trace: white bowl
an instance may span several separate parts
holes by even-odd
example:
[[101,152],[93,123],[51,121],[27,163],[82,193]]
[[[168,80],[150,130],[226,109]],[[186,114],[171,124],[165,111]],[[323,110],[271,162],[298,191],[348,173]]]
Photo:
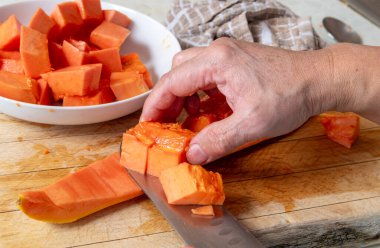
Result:
[[[129,114],[141,109],[145,100],[150,92],[125,100],[99,105],[76,107],[46,106],[26,103],[0,97],[0,112],[23,120],[40,123],[62,125],[74,125],[95,123],[102,122],[118,118]],[[163,25],[151,18],[134,10],[118,5],[102,2],[102,9],[115,9],[127,15],[133,20],[133,24],[129,28],[133,31],[121,49],[121,53],[137,52],[142,60],[148,68],[152,76],[153,82],[157,82],[159,78],[170,69],[173,56],[180,51],[180,45],[176,39]],[[56,4],[65,1],[59,0],[32,0],[0,6],[0,21],[5,20],[10,14],[15,14],[23,25],[28,25],[29,21],[36,10],[40,7],[48,13],[51,13]]]

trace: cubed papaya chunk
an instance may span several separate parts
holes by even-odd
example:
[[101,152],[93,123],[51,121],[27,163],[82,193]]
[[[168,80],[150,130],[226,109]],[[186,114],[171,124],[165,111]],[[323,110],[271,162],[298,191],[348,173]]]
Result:
[[102,66],[101,64],[88,64],[90,65],[73,66],[67,67],[62,69],[47,73],[44,77],[47,79],[48,83],[52,90],[55,100],[61,99],[65,96],[83,96],[88,95],[99,89],[99,85],[100,77]]
[[104,72],[109,74],[113,72],[121,72],[122,70],[121,60],[119,50],[119,48],[115,47],[111,48],[103,49],[100,50],[90,52],[90,58],[92,63],[102,63]]
[[45,80],[41,78],[37,80],[37,82],[39,87],[40,97],[38,101],[38,104],[43,105],[51,105],[53,99],[51,90],[46,80]]
[[39,78],[41,74],[51,71],[51,66],[49,56],[49,52],[47,35],[39,32],[30,28],[22,26],[21,29],[20,50],[21,60],[24,69],[25,75],[35,78]]
[[85,23],[91,25],[96,25],[100,24],[103,20],[103,15],[101,7],[101,3],[100,0],[76,0],[76,1],[78,5],[81,16]]
[[20,59],[2,59],[1,57],[0,62],[0,70],[1,70],[17,74],[24,74],[23,66]]
[[115,95],[117,100],[122,100],[130,98],[141,94],[148,91],[149,89],[144,80],[142,74],[141,74],[134,72],[115,72],[111,74],[110,82],[110,86]]
[[192,214],[196,215],[205,216],[215,216],[214,210],[212,205],[205,205],[207,206],[202,206],[197,208],[191,209]]
[[120,163],[127,168],[138,172],[145,175],[147,166],[148,148],[149,146],[138,140],[135,136],[128,133],[124,133],[123,138],[121,152],[121,156]]
[[63,41],[62,50],[65,57],[65,59],[68,63],[69,66],[77,66],[86,64],[89,60],[89,58],[88,54],[82,51],[67,41]]
[[88,52],[92,49],[91,48],[87,43],[86,41],[80,40],[70,39],[67,41],[82,52]]
[[21,58],[19,51],[0,51],[0,58],[7,59],[9,59],[20,60]]
[[102,89],[101,89],[97,92],[87,96],[65,96],[63,99],[63,106],[86,106],[102,104],[113,102],[115,98],[111,89],[109,88],[104,88]]
[[131,22],[131,19],[126,15],[116,10],[103,10],[104,20],[118,25],[123,27],[127,28]]
[[321,115],[320,123],[324,126],[327,137],[331,140],[348,148],[350,148],[357,139],[359,135],[360,129],[360,120],[359,116],[353,113],[344,113],[333,112],[327,113]]
[[19,101],[30,103],[36,103],[39,98],[38,90],[38,86],[36,81],[25,76],[4,71],[0,71],[0,96]]
[[33,29],[40,32],[40,33],[47,34],[49,38],[50,31],[51,32],[52,31],[56,24],[55,23],[41,8],[38,8],[38,9],[33,16],[29,24],[29,28]]
[[207,205],[222,205],[224,201],[225,197],[221,175],[219,173],[209,172],[199,165],[191,165],[187,163],[183,163],[177,166],[169,168],[161,172],[161,174],[159,178],[166,196],[169,204],[180,205],[188,205],[192,204]]
[[52,68],[57,69],[59,69],[67,66],[68,64],[68,60],[67,62],[66,57],[63,51],[62,45],[59,44],[54,42],[49,42],[49,56],[52,67]]
[[187,117],[183,124],[183,127],[190,130],[194,132],[199,132],[204,128],[214,122],[217,121],[217,117],[213,114],[200,114],[193,116],[191,115]]
[[55,8],[51,14],[51,18],[53,19],[58,26],[60,39],[64,39],[65,37],[69,37],[74,34],[80,29],[83,24],[83,21],[80,14],[79,9],[76,3],[74,2],[65,2],[57,4]]
[[124,42],[129,35],[130,34],[130,30],[113,23],[105,21],[102,22],[102,23],[91,32],[90,39],[91,43],[103,49],[107,48],[116,47],[120,47]]
[[20,194],[18,201],[18,205],[22,212],[23,212],[31,218],[42,221],[56,223],[65,223],[72,222],[90,214],[105,208],[141,195],[143,193],[125,169],[119,162],[119,155],[115,153],[102,160],[97,161],[77,171],[66,176],[57,182],[53,184],[38,190],[24,192]]
[[148,151],[147,168],[147,174],[154,176],[159,177],[162,172],[166,169],[179,165],[182,162],[186,161],[186,157],[184,152],[171,152],[163,150],[159,147],[157,145],[151,146]]
[[153,84],[149,71],[140,59],[137,53],[130,53],[132,54],[127,54],[121,57],[122,63],[123,71],[134,71],[138,72],[142,74],[145,82],[149,88],[153,88]]
[[13,51],[18,50],[20,45],[20,23],[15,15],[10,15],[7,20],[3,22],[0,26],[0,50],[4,50]]

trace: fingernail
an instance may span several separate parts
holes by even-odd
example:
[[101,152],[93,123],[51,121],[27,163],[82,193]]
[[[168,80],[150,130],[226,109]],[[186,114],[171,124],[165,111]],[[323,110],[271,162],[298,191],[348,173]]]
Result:
[[201,164],[205,163],[208,159],[208,157],[207,155],[201,147],[197,144],[192,144],[194,145],[191,145],[187,153],[187,160],[192,164]]

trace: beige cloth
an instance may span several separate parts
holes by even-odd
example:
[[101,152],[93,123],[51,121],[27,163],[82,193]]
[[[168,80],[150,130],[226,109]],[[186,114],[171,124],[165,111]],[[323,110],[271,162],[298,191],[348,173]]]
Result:
[[315,34],[309,17],[299,17],[286,7],[275,1],[271,0],[200,0],[196,1],[192,0],[175,0],[172,9],[169,11],[167,19],[168,28],[175,34],[183,49],[198,46],[207,46],[215,39],[225,36],[247,41],[294,50],[312,50],[322,48],[325,43]]

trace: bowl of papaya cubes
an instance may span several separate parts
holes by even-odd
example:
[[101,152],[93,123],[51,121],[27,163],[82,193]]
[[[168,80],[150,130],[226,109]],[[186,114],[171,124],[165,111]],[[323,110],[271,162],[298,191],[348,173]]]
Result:
[[177,40],[163,25],[140,12],[121,6],[96,0],[30,0],[0,6],[0,112],[19,119],[38,123],[58,125],[78,125],[102,122],[118,118],[132,113],[142,108],[144,102],[154,85],[163,74],[170,70],[173,56],[181,49]]

